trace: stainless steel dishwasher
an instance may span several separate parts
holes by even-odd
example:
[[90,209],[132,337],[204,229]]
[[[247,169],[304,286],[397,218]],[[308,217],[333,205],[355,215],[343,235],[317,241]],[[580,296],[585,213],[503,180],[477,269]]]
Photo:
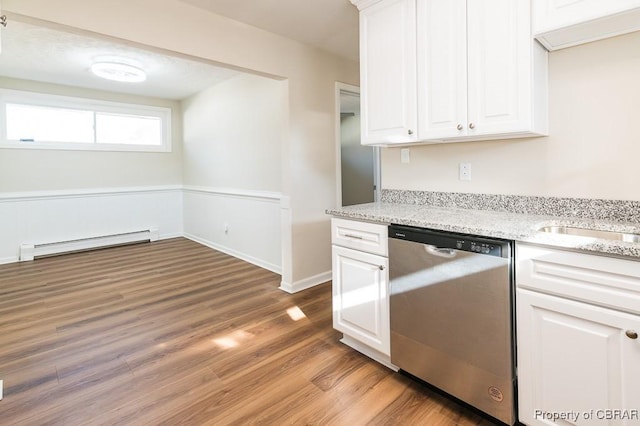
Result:
[[510,425],[516,423],[515,396],[513,284],[512,242],[396,225],[390,225],[389,232],[390,319],[391,329],[391,360],[396,366],[497,419]]

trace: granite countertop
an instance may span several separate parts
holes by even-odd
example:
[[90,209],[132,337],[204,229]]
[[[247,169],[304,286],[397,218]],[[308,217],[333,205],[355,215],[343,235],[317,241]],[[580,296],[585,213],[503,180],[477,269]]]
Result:
[[326,213],[338,217],[384,223],[390,223],[505,239],[612,256],[622,256],[640,261],[640,243],[626,242],[588,237],[547,233],[538,231],[543,226],[570,226],[582,228],[640,234],[640,223],[574,216],[557,216],[544,214],[517,213],[508,211],[484,210],[473,208],[462,208],[398,202],[385,201],[326,210]]

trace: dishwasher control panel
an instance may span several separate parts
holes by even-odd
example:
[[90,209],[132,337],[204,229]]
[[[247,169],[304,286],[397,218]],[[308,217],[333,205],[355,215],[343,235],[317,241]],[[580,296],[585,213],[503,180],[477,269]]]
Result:
[[486,243],[472,241],[470,244],[470,251],[478,253],[487,254],[491,254],[495,255],[500,256],[501,253],[500,248],[502,247]]
[[445,248],[499,257],[509,257],[509,242],[484,238],[480,236],[472,236],[432,230],[424,228],[410,227],[402,225],[391,225],[389,228],[389,238],[393,238],[416,242],[440,248]]

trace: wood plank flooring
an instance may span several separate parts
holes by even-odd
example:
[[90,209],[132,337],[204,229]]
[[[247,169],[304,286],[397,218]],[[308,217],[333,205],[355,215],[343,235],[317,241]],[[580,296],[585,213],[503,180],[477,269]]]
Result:
[[391,371],[337,341],[341,335],[332,329],[330,282],[291,296],[277,289],[280,276],[185,239],[171,240],[74,254],[0,266],[0,379],[4,379],[4,398],[0,403],[0,424],[15,425],[122,425],[328,424],[353,426],[363,424],[449,425],[488,425],[492,423],[411,380]]

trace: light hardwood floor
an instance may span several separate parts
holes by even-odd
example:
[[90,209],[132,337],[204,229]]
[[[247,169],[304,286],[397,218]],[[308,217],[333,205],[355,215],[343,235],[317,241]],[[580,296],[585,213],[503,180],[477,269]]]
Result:
[[0,379],[4,379],[4,400],[0,401],[0,425],[168,424],[325,424],[490,425],[486,420],[400,374],[391,371],[338,342],[340,335],[332,329],[330,282],[291,296],[277,289],[280,276],[185,239],[171,240],[74,254],[0,266]]

